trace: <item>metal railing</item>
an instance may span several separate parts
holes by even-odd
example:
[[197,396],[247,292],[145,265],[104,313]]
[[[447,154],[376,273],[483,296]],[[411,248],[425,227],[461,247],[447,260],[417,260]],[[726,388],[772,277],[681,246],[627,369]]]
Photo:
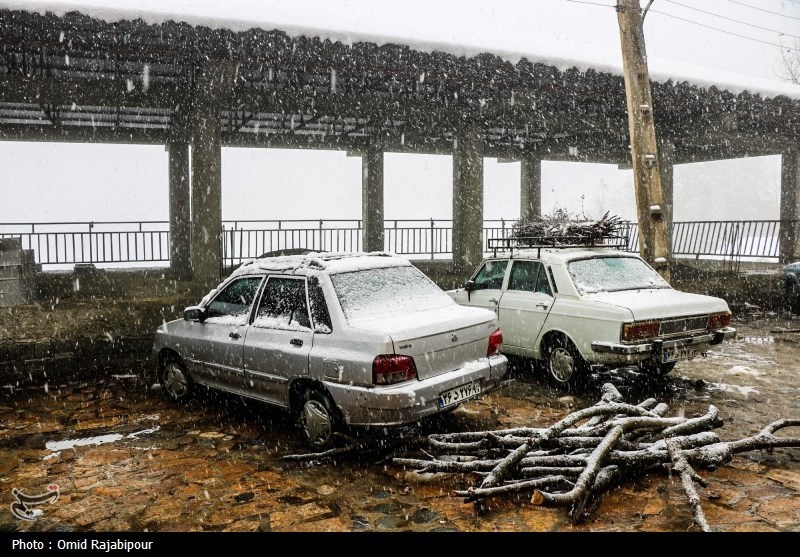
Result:
[[46,266],[57,266],[93,263],[106,264],[158,263],[167,264],[170,259],[170,238],[168,222],[162,221],[91,221],[87,222],[16,223],[0,223],[0,238],[14,237],[19,239],[22,250],[33,250],[36,263]]
[[[22,248],[34,251],[35,261],[48,269],[88,263],[112,266],[156,265],[165,266],[170,262],[170,235],[168,221],[135,221],[121,222],[96,221],[90,222],[18,223],[0,224],[0,237],[19,237]],[[327,219],[323,220],[280,220],[262,221],[246,220],[224,221],[221,242],[224,265],[229,266],[274,251],[303,248],[319,251],[358,251],[362,249],[362,224],[360,220]],[[737,265],[742,261],[778,262],[780,254],[781,220],[763,220],[759,221],[683,221],[673,223],[672,252],[674,258],[721,259]],[[442,259],[452,255],[452,219],[397,220],[384,221],[384,249],[413,258]],[[482,244],[486,248],[489,239],[506,238],[511,234],[515,220],[484,220]],[[636,223],[626,223],[628,239],[627,251],[638,251],[638,227]],[[783,221],[783,225],[800,231],[800,221]]]

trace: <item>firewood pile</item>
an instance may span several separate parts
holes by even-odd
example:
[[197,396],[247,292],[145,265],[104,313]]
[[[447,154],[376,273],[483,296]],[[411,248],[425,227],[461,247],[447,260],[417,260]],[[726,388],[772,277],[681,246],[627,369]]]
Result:
[[561,243],[582,244],[599,244],[605,239],[621,237],[623,221],[618,216],[610,216],[607,211],[602,218],[595,220],[579,219],[563,210],[556,210],[550,215],[517,221],[512,228],[511,237],[517,239],[530,239],[534,238],[541,243],[551,241],[555,244]]
[[696,524],[703,531],[711,531],[703,512],[695,483],[705,488],[708,482],[697,474],[696,468],[713,470],[728,462],[738,453],[782,447],[800,447],[800,437],[775,436],[777,430],[800,426],[800,419],[782,419],[767,425],[755,436],[733,441],[722,441],[713,430],[724,425],[718,409],[711,404],[704,415],[692,417],[667,417],[668,406],[651,398],[635,405],[626,403],[613,385],[605,383],[601,400],[593,406],[573,412],[549,427],[433,434],[427,436],[422,451],[423,458],[394,457],[391,461],[394,465],[424,473],[442,473],[465,474],[477,478],[476,485],[453,493],[483,510],[486,498],[511,494],[532,493],[532,504],[569,507],[569,516],[576,523],[585,519],[587,506],[606,491],[639,474],[650,471],[665,471],[679,476]]

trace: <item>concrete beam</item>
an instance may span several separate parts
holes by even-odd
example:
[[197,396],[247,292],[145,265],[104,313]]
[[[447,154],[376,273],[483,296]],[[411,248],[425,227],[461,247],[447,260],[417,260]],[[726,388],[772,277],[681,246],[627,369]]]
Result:
[[779,259],[781,263],[788,263],[797,260],[800,255],[800,150],[792,149],[784,152],[782,158],[781,190],[780,199],[780,216],[781,222]]
[[0,82],[0,101],[12,103],[49,104],[70,106],[74,103],[79,106],[99,106],[141,108],[173,108],[182,97],[177,86],[169,84],[151,83],[145,90],[140,83],[131,85],[125,80],[104,80],[80,79],[60,77],[56,78],[39,76],[33,77],[6,75]]
[[129,144],[163,145],[168,142],[169,136],[167,130],[146,130],[139,128],[93,128],[89,126],[56,126],[50,125],[0,124],[0,141],[31,141],[77,143],[106,143]]
[[542,160],[536,155],[524,157],[521,161],[520,208],[520,219],[528,219],[541,216],[541,166]]
[[189,144],[172,143],[167,146],[169,161],[169,205],[170,249],[171,271],[175,277],[183,278],[191,275],[191,250],[192,236],[190,170]]
[[362,241],[363,251],[384,251],[384,170],[383,166],[384,156],[382,149],[374,147],[364,152],[362,159]]
[[483,259],[483,169],[484,145],[479,131],[475,128],[469,128],[460,131],[457,136],[453,151],[453,236],[452,240],[453,252],[453,263],[456,271],[463,275],[471,273]]

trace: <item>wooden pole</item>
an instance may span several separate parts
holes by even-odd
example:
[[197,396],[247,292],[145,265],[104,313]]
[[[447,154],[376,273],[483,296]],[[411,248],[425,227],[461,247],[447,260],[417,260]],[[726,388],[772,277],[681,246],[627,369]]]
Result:
[[639,227],[640,255],[668,281],[670,280],[670,247],[667,240],[665,210],[659,170],[659,161],[654,123],[651,90],[642,25],[642,17],[639,0],[616,0],[620,32],[630,134],[631,152]]

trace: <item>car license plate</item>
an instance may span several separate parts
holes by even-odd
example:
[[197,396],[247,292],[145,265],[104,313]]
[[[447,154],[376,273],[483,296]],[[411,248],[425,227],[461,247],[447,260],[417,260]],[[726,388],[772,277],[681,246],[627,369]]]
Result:
[[481,386],[479,380],[471,383],[445,391],[439,396],[439,406],[441,410],[461,403],[480,394],[481,390]]
[[682,360],[692,359],[698,355],[697,349],[683,347],[685,348],[671,349],[664,349],[662,355],[662,363],[672,362]]

